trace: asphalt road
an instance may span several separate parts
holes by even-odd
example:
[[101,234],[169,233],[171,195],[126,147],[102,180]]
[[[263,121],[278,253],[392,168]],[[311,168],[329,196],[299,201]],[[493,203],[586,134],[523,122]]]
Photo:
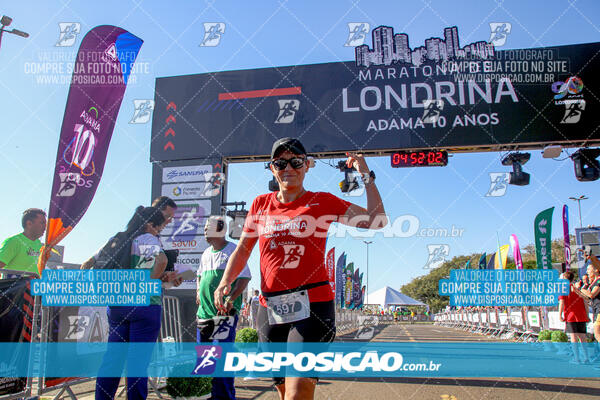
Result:
[[[540,399],[544,400],[571,399],[594,399],[600,397],[600,379],[556,379],[520,378],[381,378],[379,379],[347,379],[323,380],[317,385],[316,399],[333,400],[354,400],[421,399],[444,400],[515,399],[521,400]],[[493,341],[486,336],[428,324],[398,324],[378,326],[371,341],[396,342],[454,342]],[[279,399],[266,379],[247,382],[240,379],[236,383],[238,399]],[[342,336],[338,340],[355,340],[355,333]]]
[[[600,397],[600,379],[581,378],[576,379],[506,378],[377,378],[366,379],[323,379],[317,386],[316,399],[331,400],[355,400],[422,399],[443,400],[516,399],[521,400],[540,399],[545,400],[570,399],[594,399]],[[453,329],[426,324],[396,324],[394,325],[380,325],[375,329],[372,341],[396,342],[491,341],[488,337]],[[237,399],[277,400],[278,397],[268,378],[247,381],[236,379]],[[93,399],[93,382],[76,386],[74,391],[79,399]],[[351,341],[356,339],[355,333],[340,336],[337,340]],[[150,393],[148,399],[159,399],[154,393]]]

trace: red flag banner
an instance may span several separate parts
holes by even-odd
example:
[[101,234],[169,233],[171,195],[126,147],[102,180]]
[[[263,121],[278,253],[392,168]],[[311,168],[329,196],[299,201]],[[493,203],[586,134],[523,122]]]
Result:
[[329,250],[329,251],[326,256],[326,265],[328,274],[328,278],[331,289],[335,296],[336,287],[335,276],[335,272],[336,267],[335,262],[335,247],[334,247]]

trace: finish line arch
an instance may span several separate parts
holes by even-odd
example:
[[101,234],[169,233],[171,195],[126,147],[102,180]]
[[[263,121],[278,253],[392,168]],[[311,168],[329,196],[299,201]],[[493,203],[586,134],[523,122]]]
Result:
[[[268,160],[272,143],[279,138],[289,136],[301,139],[309,154],[317,158],[343,158],[347,151],[360,151],[369,156],[385,156],[403,150],[443,150],[452,153],[541,149],[551,144],[566,147],[585,147],[600,144],[600,78],[596,72],[600,67],[600,43],[501,51],[475,43],[470,57],[443,58],[434,52],[418,60],[386,59],[386,52],[378,56],[378,46],[371,52],[364,45],[356,49],[357,61],[220,72],[157,78],[152,128],[151,161],[153,165],[152,196],[167,195],[176,200],[179,206],[174,223],[162,232],[165,249],[180,249],[179,268],[192,263],[208,246],[202,235],[205,216],[221,213],[221,204],[226,201],[227,164],[231,163]],[[188,283],[180,293],[189,288],[190,294],[195,287]]]

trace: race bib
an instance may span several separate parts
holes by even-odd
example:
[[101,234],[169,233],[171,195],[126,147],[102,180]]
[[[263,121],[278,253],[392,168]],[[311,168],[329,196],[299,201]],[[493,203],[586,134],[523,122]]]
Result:
[[266,298],[268,318],[270,325],[282,324],[286,323],[295,322],[300,320],[307,319],[310,315],[310,304],[308,294],[306,290],[302,290],[302,291]]

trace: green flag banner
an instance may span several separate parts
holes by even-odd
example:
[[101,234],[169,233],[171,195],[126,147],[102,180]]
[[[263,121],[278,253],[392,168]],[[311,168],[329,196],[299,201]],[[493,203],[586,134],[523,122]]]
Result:
[[536,217],[534,223],[535,242],[537,266],[538,269],[552,269],[551,250],[551,239],[552,217],[554,206],[539,213]]

